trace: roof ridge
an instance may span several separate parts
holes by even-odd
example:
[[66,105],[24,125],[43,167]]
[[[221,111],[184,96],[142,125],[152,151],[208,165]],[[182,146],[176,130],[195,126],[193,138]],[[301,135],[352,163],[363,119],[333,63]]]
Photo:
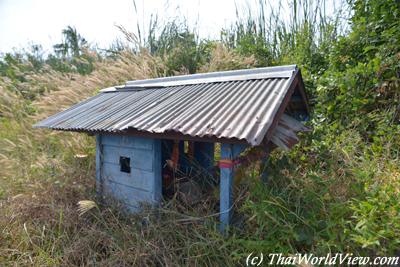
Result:
[[237,70],[214,72],[185,75],[174,76],[132,81],[127,81],[125,86],[135,86],[147,88],[148,87],[160,87],[184,85],[206,83],[210,83],[230,81],[259,79],[276,78],[290,78],[297,69],[297,65],[287,65],[285,66],[279,66],[259,68]]

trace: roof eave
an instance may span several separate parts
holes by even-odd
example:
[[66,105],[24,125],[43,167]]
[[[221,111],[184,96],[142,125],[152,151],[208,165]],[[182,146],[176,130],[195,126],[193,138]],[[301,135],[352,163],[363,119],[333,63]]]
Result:
[[72,132],[85,133],[91,135],[103,134],[112,135],[116,135],[133,136],[147,138],[161,139],[178,140],[193,141],[206,142],[221,143],[240,144],[244,144],[252,146],[251,143],[244,139],[231,138],[210,136],[193,136],[173,131],[170,131],[162,133],[154,133],[130,128],[124,131],[116,131],[112,132],[108,131],[93,130],[75,129],[60,129],[49,127],[38,126],[34,126],[34,128],[48,129],[53,130],[67,132]]

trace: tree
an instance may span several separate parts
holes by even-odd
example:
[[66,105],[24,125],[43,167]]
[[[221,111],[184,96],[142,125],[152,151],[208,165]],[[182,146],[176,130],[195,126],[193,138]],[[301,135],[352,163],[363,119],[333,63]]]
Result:
[[77,31],[75,27],[69,26],[67,28],[62,30],[63,39],[62,43],[54,45],[54,50],[57,55],[60,55],[65,58],[66,57],[78,57],[80,56],[83,49],[87,47],[87,43],[86,39],[81,36]]

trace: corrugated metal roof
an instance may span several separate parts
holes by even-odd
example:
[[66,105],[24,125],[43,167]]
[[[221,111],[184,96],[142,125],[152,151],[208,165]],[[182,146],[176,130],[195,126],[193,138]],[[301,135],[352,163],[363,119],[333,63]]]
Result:
[[151,133],[167,133],[171,132],[196,137],[207,137],[245,140],[252,145],[259,145],[272,125],[275,117],[284,101],[297,70],[296,66],[279,67],[181,76],[129,82],[123,87],[108,88],[99,94],[48,118],[35,125],[35,127],[42,127],[60,130],[100,132],[122,132],[131,129]]

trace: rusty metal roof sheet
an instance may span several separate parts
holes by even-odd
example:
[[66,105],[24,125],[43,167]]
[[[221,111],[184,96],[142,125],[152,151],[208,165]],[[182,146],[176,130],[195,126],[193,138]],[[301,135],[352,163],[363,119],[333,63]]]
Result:
[[125,132],[132,129],[142,132],[157,134],[175,133],[200,138],[218,138],[237,140],[243,140],[252,145],[259,145],[276,122],[277,117],[282,115],[284,108],[285,102],[294,89],[295,76],[299,75],[298,69],[294,65],[288,66],[191,75],[127,82],[126,86],[108,88],[96,95],[40,122],[34,126],[59,130],[99,132]]

